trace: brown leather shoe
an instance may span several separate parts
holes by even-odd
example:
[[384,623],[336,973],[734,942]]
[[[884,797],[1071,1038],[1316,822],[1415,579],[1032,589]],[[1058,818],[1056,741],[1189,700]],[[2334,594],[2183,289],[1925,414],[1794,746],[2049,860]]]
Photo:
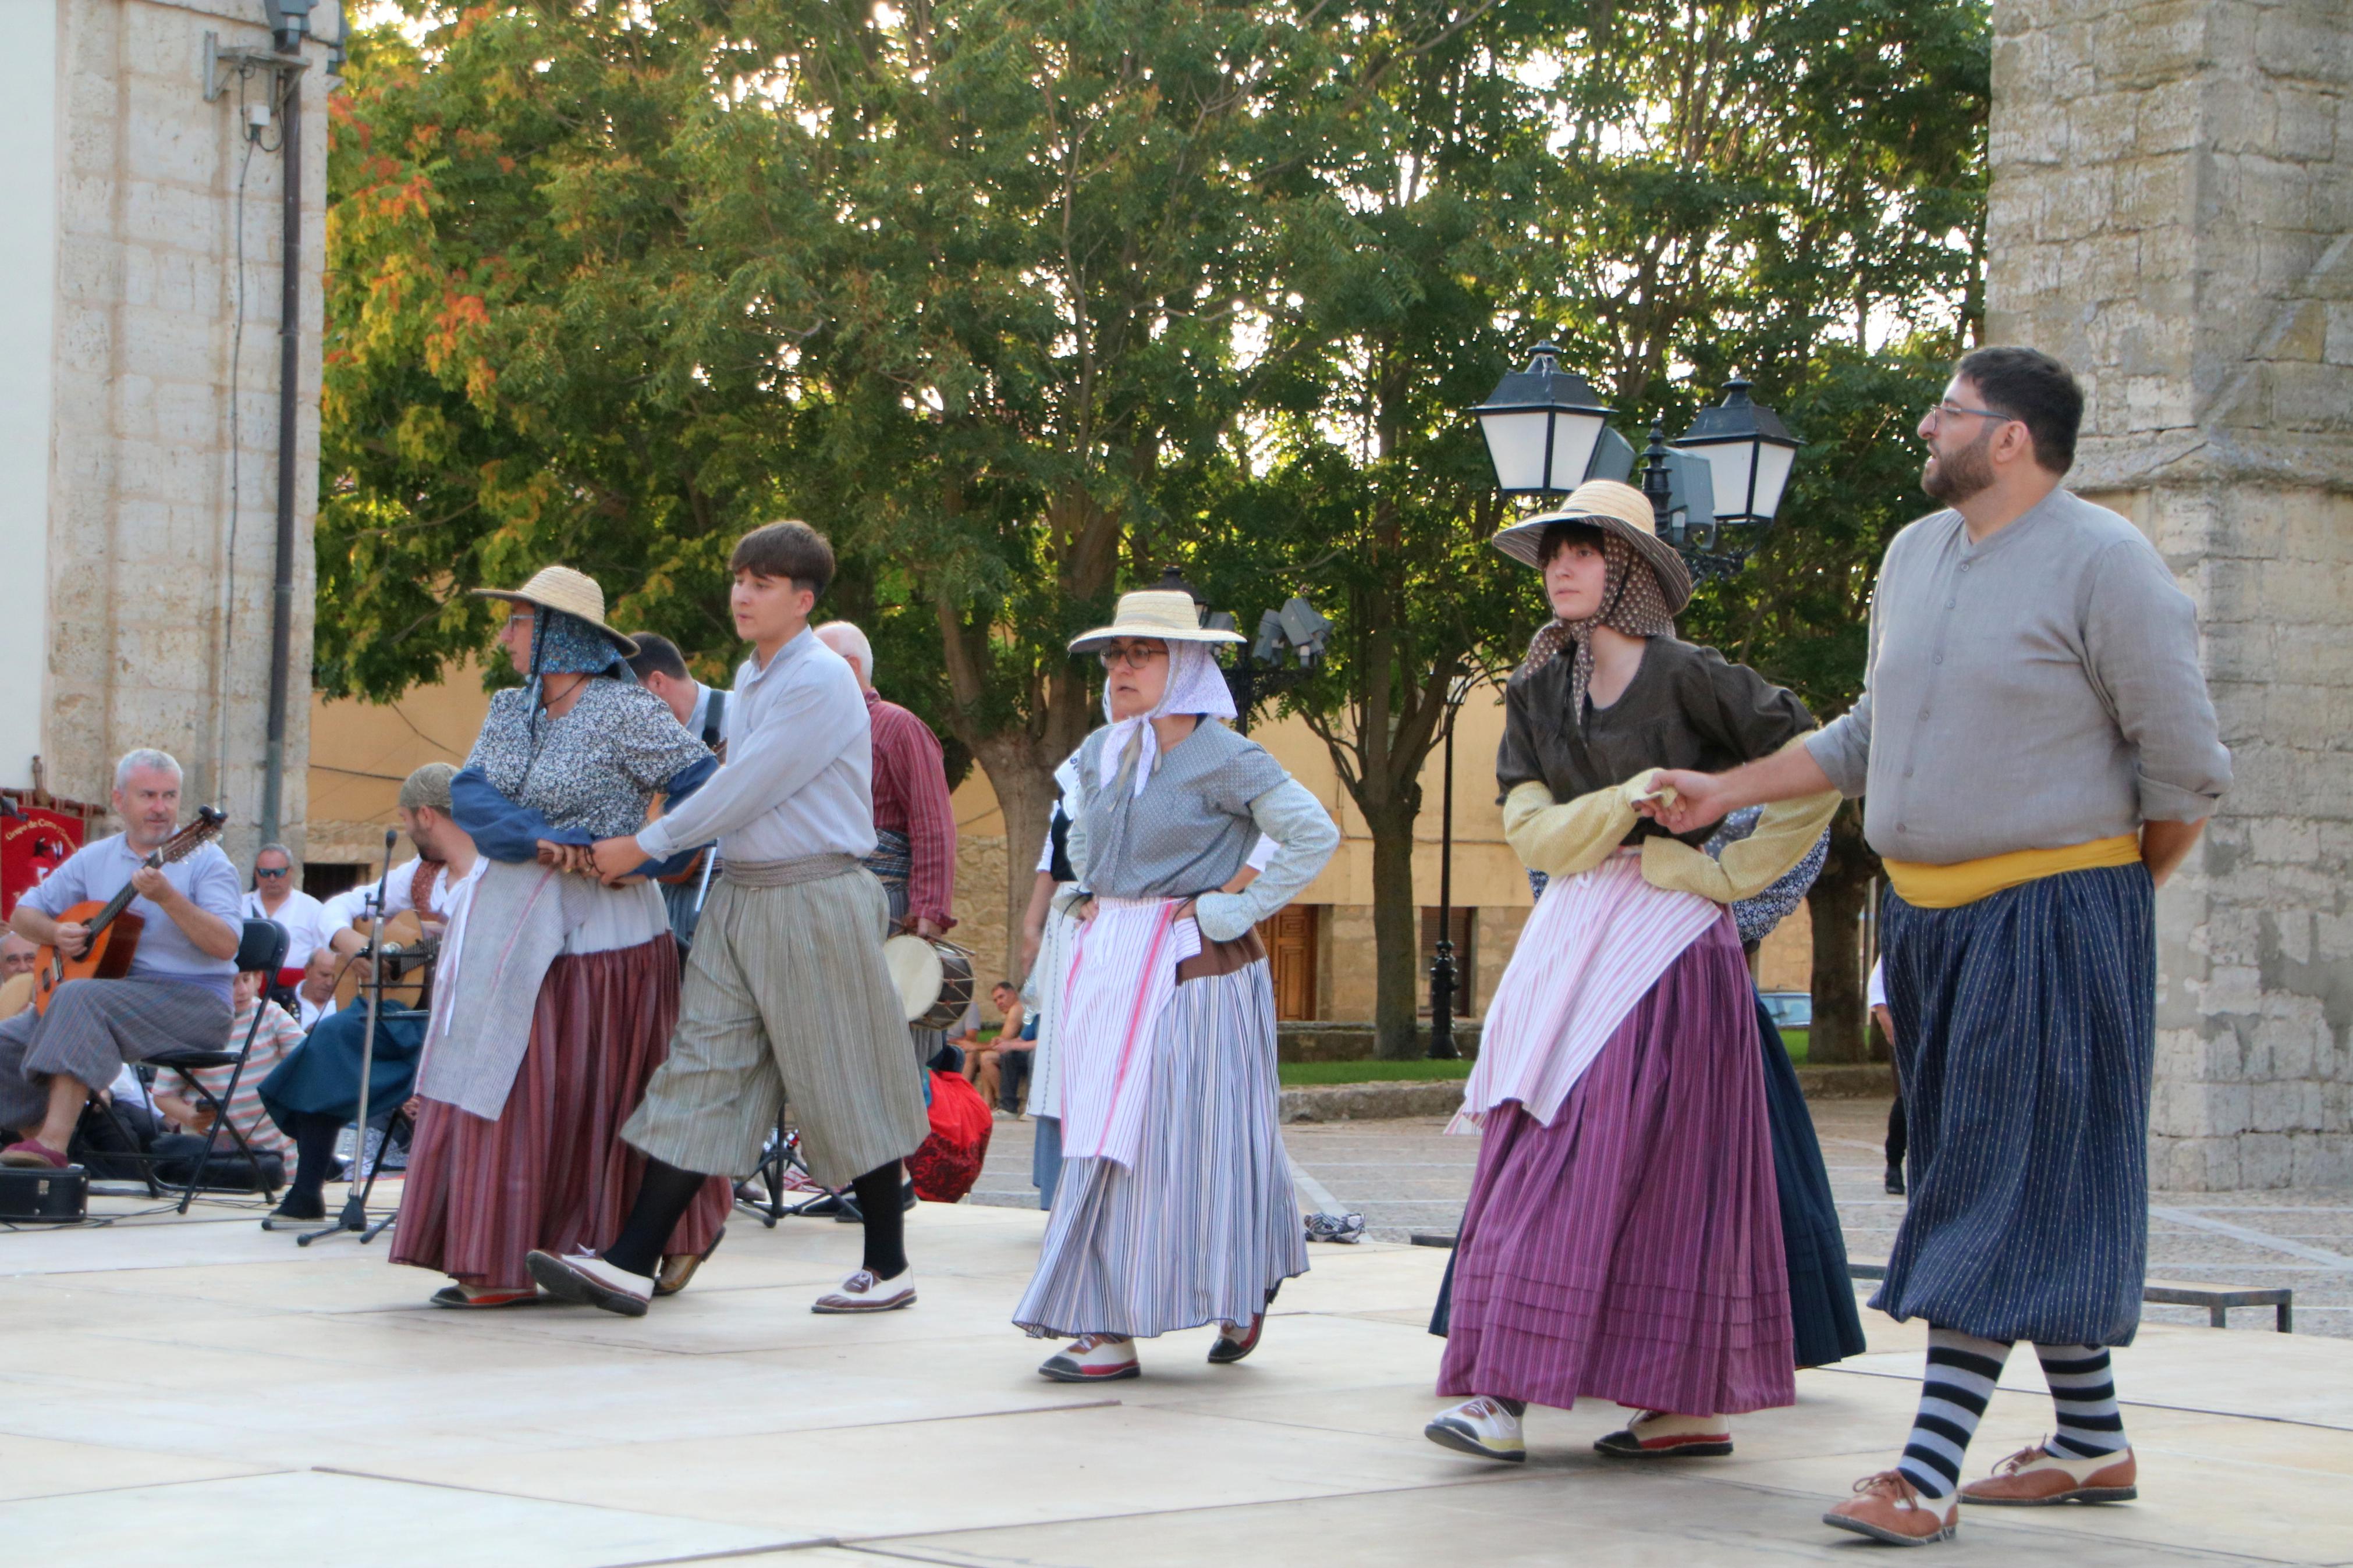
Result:
[[1957,1525],[1958,1498],[1939,1511],[1900,1470],[1888,1470],[1855,1482],[1856,1497],[1822,1515],[1824,1524],[1850,1531],[1892,1545],[1919,1546],[1952,1539]]
[[2014,1453],[1997,1466],[1991,1477],[1962,1488],[1960,1496],[1969,1502],[2010,1506],[2043,1506],[2073,1502],[2097,1503],[2132,1500],[2137,1498],[2137,1463],[2131,1450],[2081,1459],[2056,1455],[2040,1444]]

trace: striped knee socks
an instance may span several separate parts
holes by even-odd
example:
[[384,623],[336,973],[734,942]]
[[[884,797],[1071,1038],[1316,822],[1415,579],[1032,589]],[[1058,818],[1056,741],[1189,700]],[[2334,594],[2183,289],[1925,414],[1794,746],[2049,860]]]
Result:
[[2055,1405],[2057,1427],[2045,1447],[2062,1458],[2088,1458],[2121,1451],[2126,1447],[2108,1350],[2103,1347],[2038,1344],[2034,1346]]
[[1957,1492],[1964,1457],[2011,1347],[2009,1342],[1978,1338],[1959,1331],[1930,1327],[1926,1378],[1913,1431],[1897,1468],[1925,1498],[1941,1505]]

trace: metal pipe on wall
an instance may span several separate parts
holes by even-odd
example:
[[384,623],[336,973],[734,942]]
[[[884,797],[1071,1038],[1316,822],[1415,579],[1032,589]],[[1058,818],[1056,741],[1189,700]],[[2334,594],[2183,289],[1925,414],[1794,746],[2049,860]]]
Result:
[[301,214],[301,74],[287,72],[281,110],[283,176],[278,457],[269,679],[259,838],[264,844],[280,838],[290,689],[296,519],[295,510],[299,399]]

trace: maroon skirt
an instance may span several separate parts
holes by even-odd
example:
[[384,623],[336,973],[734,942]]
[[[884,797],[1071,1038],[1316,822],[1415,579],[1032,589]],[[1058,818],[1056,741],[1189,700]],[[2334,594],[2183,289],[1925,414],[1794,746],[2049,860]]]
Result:
[[1686,1415],[1736,1414],[1794,1403],[1790,1310],[1752,991],[1731,921],[1722,920],[1685,951],[1618,1027],[1547,1128],[1511,1102],[1490,1115],[1458,1247],[1440,1394],[1489,1394],[1567,1408],[1583,1395]]
[[[532,1284],[524,1258],[533,1248],[562,1253],[600,1250],[616,1239],[638,1191],[646,1159],[617,1136],[667,1053],[680,1006],[676,944],[666,933],[635,947],[554,959],[540,988],[525,1054],[501,1114],[489,1121],[432,1099],[425,1100],[413,1142],[391,1260],[439,1271],[477,1288],[525,1289]],[[699,1254],[708,1249],[731,1208],[732,1183],[713,1175],[671,1233],[668,1254]]]

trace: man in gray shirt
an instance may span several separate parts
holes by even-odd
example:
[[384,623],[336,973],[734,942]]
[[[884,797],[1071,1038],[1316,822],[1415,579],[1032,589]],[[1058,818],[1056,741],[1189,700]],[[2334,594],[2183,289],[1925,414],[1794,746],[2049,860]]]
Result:
[[146,867],[143,860],[175,835],[180,805],[181,768],[166,752],[145,749],[130,752],[118,764],[111,800],[126,831],[87,845],[19,900],[8,923],[19,936],[78,957],[90,941],[86,925],[58,918],[79,902],[109,900],[127,887],[136,891],[123,911],[144,921],[124,978],[72,980],[58,989],[45,1015],[29,1010],[0,1024],[0,1128],[14,1129],[19,1139],[0,1153],[0,1164],[60,1167],[89,1094],[114,1083],[124,1063],[177,1048],[220,1049],[230,1034],[231,987],[242,931],[241,889],[235,868],[216,844],[206,843],[169,866]]
[[[1873,603],[1865,691],[1848,713],[1789,752],[1717,776],[1672,772],[1651,813],[1680,831],[1743,805],[1824,789],[1865,796],[1865,835],[1889,874],[1882,947],[1910,1133],[1911,1201],[1874,1306],[1931,1325],[1922,1409],[1897,1467],[1866,1479],[1824,1522],[1903,1545],[1950,1537],[1961,1499],[1988,1505],[2124,1500],[2137,1495],[2137,1471],[2116,1403],[2107,1347],[2130,1342],[2137,1322],[2146,1258],[2146,1142],[2154,1050],[2154,890],[2186,857],[2232,778],[2200,665],[2194,609],[2154,549],[2126,519],[2063,489],[2081,416],[2082,393],[2063,364],[2030,349],[1989,348],[1968,354],[1918,431],[1928,448],[1923,488],[1948,507],[1907,527],[1888,548]],[[2055,1434],[1965,1489],[1958,1482],[1966,1447],[2012,1342],[2033,1341],[2058,1411]]]

